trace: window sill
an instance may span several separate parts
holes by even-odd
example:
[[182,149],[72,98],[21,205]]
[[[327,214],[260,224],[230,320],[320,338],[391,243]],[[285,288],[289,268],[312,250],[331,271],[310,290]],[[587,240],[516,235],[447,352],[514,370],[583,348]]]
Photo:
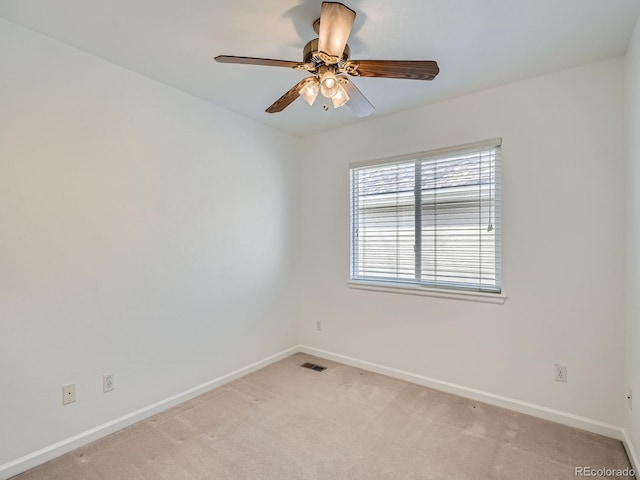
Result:
[[450,299],[503,305],[508,297],[503,293],[498,294],[479,292],[470,292],[439,289],[419,286],[403,285],[402,286],[390,283],[367,281],[351,280],[346,283],[350,288],[364,290],[399,294],[416,295]]

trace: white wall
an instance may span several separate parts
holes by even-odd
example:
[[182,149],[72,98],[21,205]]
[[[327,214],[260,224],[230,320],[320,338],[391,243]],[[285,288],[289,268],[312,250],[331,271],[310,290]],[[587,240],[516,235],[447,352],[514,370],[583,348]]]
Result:
[[[301,343],[316,348],[616,425],[622,425],[623,306],[624,188],[624,59],[618,58],[493,89],[303,139],[301,147],[308,154],[302,160],[300,221]],[[508,298],[503,306],[349,289],[346,284],[349,270],[349,163],[463,144],[497,137],[503,137],[503,286]],[[554,361],[568,365],[568,384],[554,382]],[[324,156],[322,147],[330,139],[332,155]],[[323,321],[323,332],[315,331],[315,320]]]
[[627,178],[628,203],[627,216],[627,284],[626,367],[626,388],[631,387],[636,397],[635,402],[635,409],[630,411],[625,401],[625,427],[630,434],[636,450],[640,445],[640,404],[637,399],[640,394],[640,318],[640,163],[640,19],[627,49],[627,75],[629,154],[629,170]]
[[[293,138],[0,19],[0,465],[297,344],[296,312],[292,305],[292,210],[294,190]],[[61,407],[61,385],[76,382],[78,402]],[[116,391],[102,394],[102,373],[116,372]]]

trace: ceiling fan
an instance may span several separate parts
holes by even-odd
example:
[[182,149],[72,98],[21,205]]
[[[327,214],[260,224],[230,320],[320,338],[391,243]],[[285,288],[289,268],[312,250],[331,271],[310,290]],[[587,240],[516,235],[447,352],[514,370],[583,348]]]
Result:
[[248,57],[220,55],[215,57],[216,62],[267,66],[284,67],[308,71],[312,76],[304,78],[269,107],[265,112],[272,113],[281,112],[300,96],[311,106],[320,92],[325,99],[330,99],[335,109],[346,104],[357,117],[365,117],[374,112],[374,107],[356,87],[349,77],[372,77],[402,79],[433,80],[440,71],[436,61],[374,60],[350,60],[350,47],[346,44],[357,13],[339,2],[322,2],[321,15],[312,26],[319,37],[305,44],[302,62]]

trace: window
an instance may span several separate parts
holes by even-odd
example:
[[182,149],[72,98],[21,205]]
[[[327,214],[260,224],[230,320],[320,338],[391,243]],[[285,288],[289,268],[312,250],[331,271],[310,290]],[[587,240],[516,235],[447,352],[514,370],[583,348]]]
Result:
[[351,166],[351,279],[355,281],[461,290],[496,293],[501,293],[501,230],[500,139],[473,145],[425,153],[406,158]]

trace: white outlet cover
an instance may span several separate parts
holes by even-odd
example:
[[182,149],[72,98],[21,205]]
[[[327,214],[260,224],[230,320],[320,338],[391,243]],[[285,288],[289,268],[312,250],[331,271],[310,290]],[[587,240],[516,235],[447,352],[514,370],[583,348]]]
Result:
[[556,362],[555,367],[555,380],[559,382],[567,382],[567,369],[566,365],[558,364]]
[[76,401],[76,384],[70,384],[62,387],[62,404],[67,405]]
[[103,392],[105,393],[111,391],[115,389],[115,377],[113,373],[109,373],[111,374],[107,374],[103,375]]

